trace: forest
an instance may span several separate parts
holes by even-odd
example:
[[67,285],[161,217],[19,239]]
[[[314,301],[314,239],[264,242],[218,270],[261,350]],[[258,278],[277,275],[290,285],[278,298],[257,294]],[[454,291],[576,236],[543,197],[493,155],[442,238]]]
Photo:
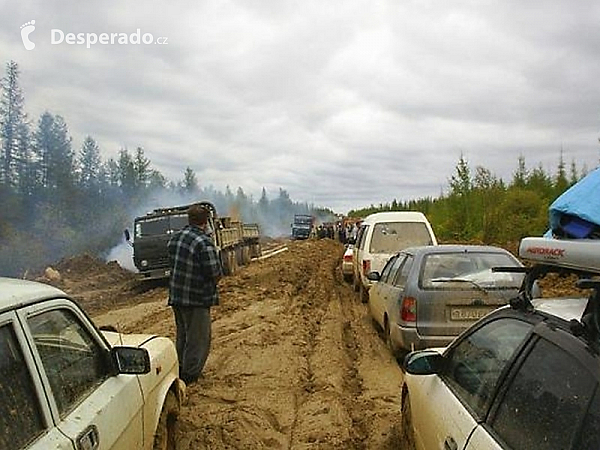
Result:
[[588,167],[578,168],[574,160],[567,171],[561,150],[557,156],[557,166],[555,174],[548,174],[541,165],[531,169],[527,167],[524,157],[519,157],[511,180],[506,182],[487,168],[479,166],[473,171],[465,158],[461,156],[449,181],[448,192],[436,198],[424,198],[402,202],[395,200],[389,203],[351,211],[347,214],[353,217],[363,217],[374,212],[387,211],[415,210],[423,212],[428,218],[439,240],[443,242],[472,242],[505,246],[514,243],[527,236],[541,236],[549,229],[549,207],[556,198],[588,173]]
[[[289,235],[291,218],[296,214],[312,214],[322,221],[335,220],[334,212],[325,207],[293,201],[283,187],[271,199],[264,188],[259,199],[245,193],[242,187],[222,192],[209,185],[200,187],[194,169],[186,167],[180,180],[172,181],[155,169],[141,145],[132,150],[121,148],[116,158],[102,159],[100,144],[90,135],[76,148],[64,117],[45,110],[34,124],[25,111],[23,92],[19,84],[19,68],[17,62],[9,61],[0,83],[0,259],[0,276],[23,276],[29,271],[35,271],[64,257],[87,253],[104,258],[115,247],[123,243],[123,230],[131,225],[134,217],[154,208],[187,204],[200,200],[212,201],[220,214],[260,224],[263,234],[275,237]],[[544,234],[548,225],[548,208],[554,199],[588,173],[588,167],[578,168],[573,160],[568,170],[560,151],[555,174],[549,174],[540,166],[529,169],[523,157],[519,157],[512,179],[506,182],[484,167],[472,168],[462,155],[448,181],[447,191],[436,198],[398,200],[347,212],[350,217],[363,217],[374,212],[392,210],[416,210],[426,214],[441,242],[471,241],[500,245],[517,241],[523,236]]]
[[19,67],[15,61],[6,63],[6,74],[0,81],[0,230],[0,276],[23,276],[28,271],[36,271],[65,257],[86,253],[102,257],[108,255],[111,249],[123,243],[123,230],[132,225],[133,218],[154,208],[188,204],[202,199],[214,202],[219,214],[259,224],[266,235],[288,235],[294,213],[312,214],[324,221],[333,219],[332,211],[292,200],[283,187],[271,199],[263,187],[261,198],[255,199],[239,186],[234,193],[228,186],[224,193],[210,185],[200,187],[194,169],[187,167],[178,181],[171,181],[153,167],[141,145],[131,151],[126,148],[118,150],[118,157],[103,160],[100,147],[92,136],[86,136],[80,147],[75,147],[66,122],[60,115],[45,110],[34,125],[25,111],[25,98],[19,83]]

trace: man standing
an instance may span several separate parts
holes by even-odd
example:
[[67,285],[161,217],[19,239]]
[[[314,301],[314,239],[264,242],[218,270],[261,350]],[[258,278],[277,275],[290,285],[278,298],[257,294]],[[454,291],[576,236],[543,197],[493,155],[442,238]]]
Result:
[[169,304],[173,309],[176,326],[176,346],[179,360],[180,378],[187,384],[195,382],[200,376],[208,356],[211,339],[211,326],[210,307],[219,303],[217,283],[223,273],[217,248],[207,233],[209,211],[199,204],[193,204],[188,209],[188,225],[172,236],[168,243],[168,250],[172,268],[169,287]]

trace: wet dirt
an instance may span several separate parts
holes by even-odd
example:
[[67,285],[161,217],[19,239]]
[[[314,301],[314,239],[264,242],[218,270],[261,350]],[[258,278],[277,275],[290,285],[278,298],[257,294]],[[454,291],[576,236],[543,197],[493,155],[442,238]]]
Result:
[[[399,433],[402,373],[369,316],[366,305],[360,302],[351,285],[343,281],[341,270],[342,245],[329,239],[271,243],[271,247],[286,248],[265,259],[255,261],[219,282],[221,304],[211,310],[213,340],[203,378],[188,388],[188,402],[180,412],[178,450],[221,449],[382,449],[403,448]],[[175,338],[173,314],[167,304],[167,289],[164,283],[139,283],[135,274],[121,268],[115,261],[107,263],[86,255],[59,262],[54,268],[61,277],[50,281],[74,297],[99,326],[111,325],[126,333],[153,333]],[[567,292],[571,282],[552,279],[544,281],[544,289],[555,296]]]
[[[287,242],[287,250],[239,269],[236,274],[223,278],[219,284],[221,304],[212,309],[212,345],[202,380],[188,388],[189,398],[181,413],[179,425],[178,450],[213,449],[306,449],[310,448],[379,449],[401,448],[399,433],[400,390],[402,381],[402,372],[370,320],[365,304],[360,302],[351,285],[343,281],[340,266],[344,246],[330,239]],[[112,325],[125,332],[156,333],[174,338],[174,321],[171,310],[166,306],[167,286],[158,284],[142,286],[135,281],[135,276],[114,263],[107,264],[89,257],[79,257],[61,262],[55,268],[62,277],[55,284],[74,296],[99,326]]]

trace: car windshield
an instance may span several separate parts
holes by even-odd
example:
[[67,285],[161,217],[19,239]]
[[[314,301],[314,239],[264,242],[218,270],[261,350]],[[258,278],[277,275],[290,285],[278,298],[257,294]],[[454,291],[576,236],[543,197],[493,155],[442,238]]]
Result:
[[428,229],[425,223],[421,222],[390,222],[386,223],[378,223],[374,225],[370,248],[370,253],[393,253],[411,246],[430,245],[433,243]]
[[492,272],[493,267],[519,266],[518,262],[509,255],[500,253],[482,252],[457,252],[455,253],[443,253],[431,254],[424,257],[419,285],[426,289],[458,289],[505,288],[514,289],[520,286],[524,275],[520,273]]

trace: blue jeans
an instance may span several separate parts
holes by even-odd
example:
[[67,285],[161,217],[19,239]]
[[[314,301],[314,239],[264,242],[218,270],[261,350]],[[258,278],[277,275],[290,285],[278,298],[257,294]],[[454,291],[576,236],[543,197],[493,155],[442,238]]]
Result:
[[172,306],[174,313],[176,325],[176,347],[179,360],[179,376],[185,383],[195,382],[201,374],[209,353],[211,340],[211,326],[210,307]]

